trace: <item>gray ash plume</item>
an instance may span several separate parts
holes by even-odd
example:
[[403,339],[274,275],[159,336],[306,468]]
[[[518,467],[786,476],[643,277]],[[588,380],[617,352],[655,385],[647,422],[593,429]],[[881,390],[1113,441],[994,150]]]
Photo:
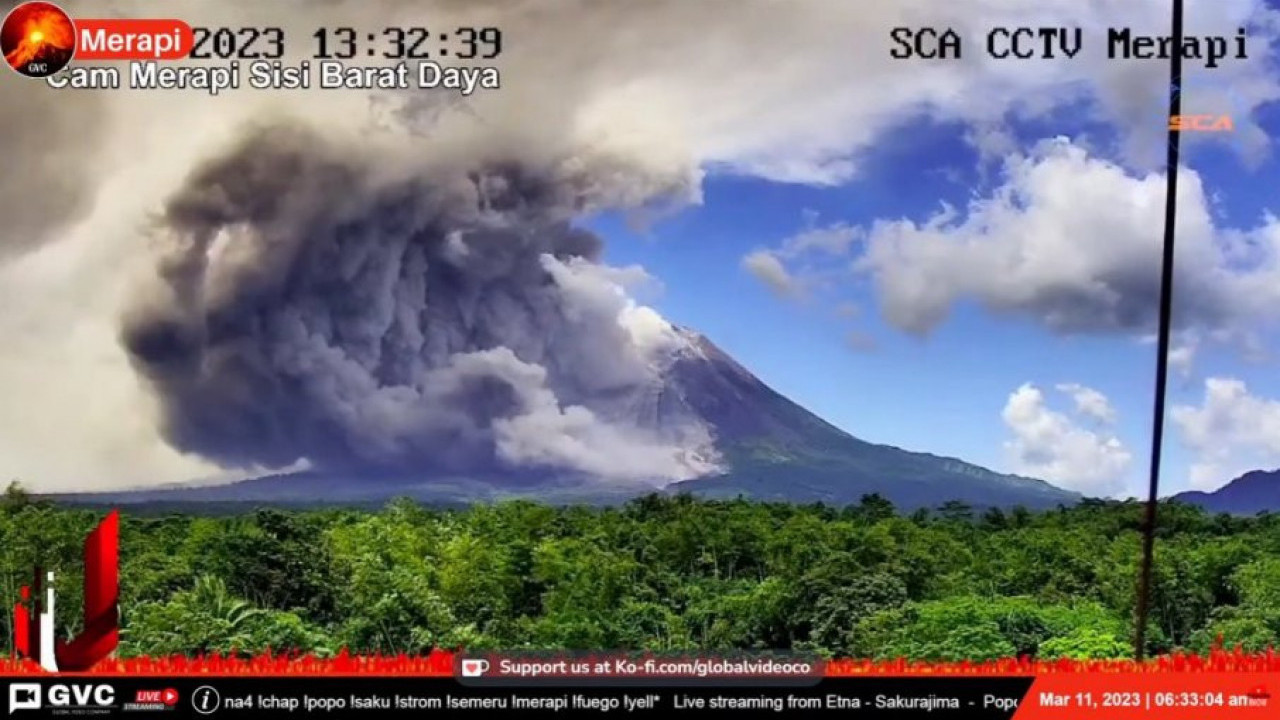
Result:
[[123,341],[134,364],[161,401],[164,436],[173,446],[229,467],[284,466],[302,460],[324,468],[373,472],[480,472],[517,467],[552,468],[609,478],[664,481],[697,476],[711,467],[709,431],[692,416],[656,428],[630,419],[624,409],[661,380],[663,358],[672,347],[639,341],[624,321],[631,304],[614,280],[617,270],[601,264],[601,239],[571,224],[584,202],[574,182],[512,163],[461,170],[451,165],[397,177],[299,128],[280,126],[256,130],[239,145],[195,171],[167,204],[156,228],[164,246],[158,269],[159,291],[143,296],[124,322]]

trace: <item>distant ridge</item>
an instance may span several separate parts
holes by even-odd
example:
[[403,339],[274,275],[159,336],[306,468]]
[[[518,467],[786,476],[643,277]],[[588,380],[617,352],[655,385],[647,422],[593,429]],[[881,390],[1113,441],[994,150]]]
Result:
[[1223,512],[1240,515],[1252,515],[1265,511],[1280,512],[1280,469],[1268,471],[1257,470],[1246,473],[1213,492],[1191,491],[1176,494],[1174,499],[1201,507],[1212,512]]

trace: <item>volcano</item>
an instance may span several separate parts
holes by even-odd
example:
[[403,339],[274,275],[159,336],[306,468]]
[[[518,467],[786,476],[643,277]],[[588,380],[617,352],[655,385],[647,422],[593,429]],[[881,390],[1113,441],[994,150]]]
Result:
[[518,497],[557,503],[610,504],[658,490],[714,498],[746,497],[760,500],[837,505],[855,504],[866,494],[877,493],[905,510],[958,501],[977,507],[1049,508],[1079,501],[1081,496],[1036,479],[998,473],[963,461],[861,440],[828,423],[768,386],[703,335],[678,327],[679,343],[659,361],[663,365],[656,381],[594,402],[605,414],[657,433],[695,421],[711,429],[719,468],[703,476],[664,485],[606,483],[580,474],[524,469],[498,474],[407,476],[402,473],[352,476],[341,472],[310,471],[262,477],[229,484],[196,487],[174,486],[133,491],[55,496],[58,500],[79,503],[184,505],[190,503],[276,504],[280,505],[377,504],[401,495],[429,503],[454,504]]
[[1044,508],[1076,503],[1081,496],[1036,479],[998,473],[963,461],[861,440],[827,422],[769,387],[705,337],[685,330],[688,348],[669,373],[671,392],[679,394],[687,406],[714,428],[720,449],[727,462],[728,472],[677,483],[671,489],[716,497],[750,496],[756,499],[840,505],[858,502],[864,494],[878,493],[901,508],[933,507],[953,499],[975,506]]

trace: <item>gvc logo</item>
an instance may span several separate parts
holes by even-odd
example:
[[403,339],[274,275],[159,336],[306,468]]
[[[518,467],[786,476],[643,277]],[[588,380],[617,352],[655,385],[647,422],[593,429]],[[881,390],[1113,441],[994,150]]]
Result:
[[115,701],[115,692],[113,686],[100,684],[58,684],[50,685],[46,694],[42,685],[37,683],[14,683],[9,686],[9,715],[21,710],[40,710],[45,707],[57,710],[103,710],[111,708]]

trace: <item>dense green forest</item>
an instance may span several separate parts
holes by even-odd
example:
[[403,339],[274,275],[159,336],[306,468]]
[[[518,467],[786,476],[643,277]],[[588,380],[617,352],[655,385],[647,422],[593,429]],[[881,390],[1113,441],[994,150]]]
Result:
[[[1129,656],[1140,540],[1138,504],[1093,502],[1045,513],[990,510],[978,513],[955,503],[904,518],[877,496],[845,509],[654,495],[617,508],[553,507],[521,501],[444,511],[398,500],[379,510],[256,511],[231,517],[123,515],[121,527],[122,655],[275,650],[421,652],[431,648],[806,649],[839,656],[980,659],[1026,654],[1043,658]],[[1153,654],[1179,648],[1205,651],[1217,635],[1253,650],[1276,644],[1280,633],[1280,516],[1214,517],[1187,505],[1162,506],[1149,637]],[[81,542],[103,512],[53,507],[13,490],[0,506],[1,594],[12,599],[34,565],[78,570]],[[60,622],[75,631],[80,577],[65,571],[58,580]],[[7,616],[0,641],[12,647]]]

